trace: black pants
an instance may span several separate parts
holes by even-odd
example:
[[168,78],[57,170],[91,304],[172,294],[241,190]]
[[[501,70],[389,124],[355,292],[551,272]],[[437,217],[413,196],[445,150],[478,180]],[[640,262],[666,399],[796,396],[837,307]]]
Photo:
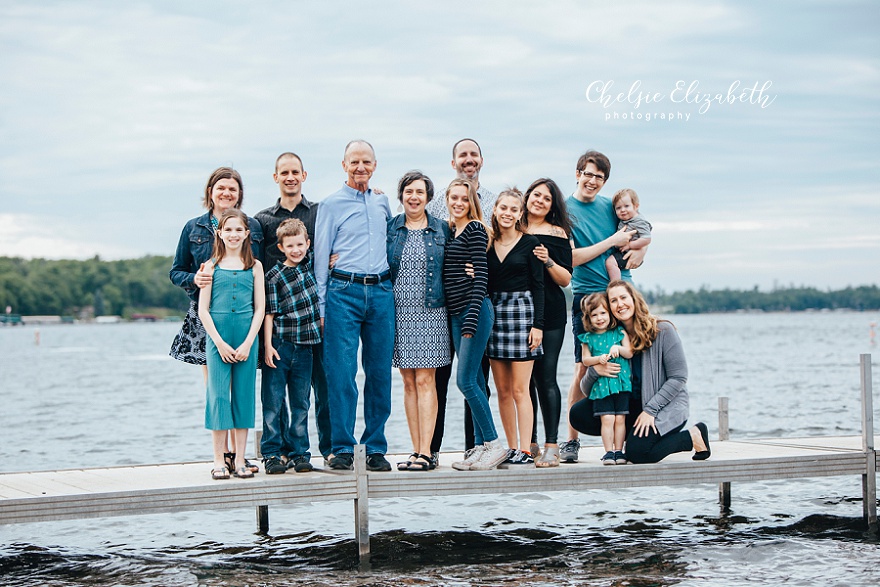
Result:
[[[439,452],[441,447],[444,433],[447,398],[450,378],[452,373],[452,364],[437,368],[435,372],[435,381],[438,407],[431,447],[431,452]],[[473,421],[469,405],[465,402],[464,424],[465,428],[465,449],[474,448],[474,434]],[[490,366],[488,357],[484,356],[482,362],[482,368],[486,383],[487,399],[490,395],[488,383]],[[450,357],[454,359],[454,348]]]
[[562,347],[566,329],[564,328],[545,331],[542,342],[544,354],[535,360],[530,387],[530,393],[533,411],[532,443],[537,444],[537,417],[539,403],[544,427],[546,444],[557,444],[562,401],[560,389],[557,382],[557,374],[558,360]]
[[[689,432],[683,431],[685,422],[662,436],[651,429],[646,437],[636,437],[632,430],[636,419],[642,410],[640,397],[630,402],[630,412],[626,418],[626,425],[629,430],[626,441],[626,459],[633,463],[655,463],[660,461],[668,455],[679,452],[686,452],[693,449],[692,439]],[[593,402],[586,398],[572,405],[569,416],[571,426],[580,432],[588,435],[597,436],[601,435],[601,422],[593,413]]]

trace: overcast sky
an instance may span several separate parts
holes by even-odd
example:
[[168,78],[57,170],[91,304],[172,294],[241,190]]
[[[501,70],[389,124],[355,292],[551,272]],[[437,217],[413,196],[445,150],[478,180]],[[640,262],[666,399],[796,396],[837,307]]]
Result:
[[[391,194],[404,171],[420,167],[442,186],[452,179],[451,145],[465,135],[479,140],[486,160],[480,182],[494,191],[549,175],[569,194],[574,188],[576,157],[587,148],[600,149],[612,159],[612,172],[603,195],[628,186],[640,193],[643,214],[654,226],[654,239],[644,267],[633,276],[640,286],[674,291],[700,287],[768,288],[793,284],[829,288],[880,283],[880,142],[880,9],[875,1],[779,2],[448,2],[48,2],[4,0],[0,12],[0,255],[59,258],[125,258],[151,254],[172,255],[184,222],[200,214],[204,182],[215,167],[233,164],[245,178],[244,210],[252,215],[278,198],[272,175],[275,156],[290,149],[301,155],[309,175],[303,193],[318,201],[342,185],[342,150],[348,139],[365,138],[376,146],[378,165],[373,184]],[[639,93],[655,101],[637,103]]]

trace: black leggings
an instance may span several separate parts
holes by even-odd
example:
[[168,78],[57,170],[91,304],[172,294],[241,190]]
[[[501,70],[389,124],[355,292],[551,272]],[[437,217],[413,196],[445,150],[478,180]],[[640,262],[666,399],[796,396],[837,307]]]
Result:
[[[647,436],[641,437],[635,436],[632,429],[635,421],[642,409],[639,400],[630,403],[630,412],[626,418],[626,425],[629,430],[626,441],[626,459],[633,463],[655,463],[660,461],[668,455],[679,452],[687,452],[693,449],[692,439],[689,431],[683,431],[685,422],[663,435],[650,430]],[[572,406],[569,415],[570,425],[584,434],[598,436],[601,430],[600,419],[594,416],[593,411],[592,401],[585,398]]]
[[557,366],[565,335],[566,328],[545,331],[542,342],[544,355],[535,360],[530,387],[530,393],[533,409],[533,422],[531,442],[537,444],[537,416],[539,402],[544,426],[546,444],[558,444],[558,433],[561,411],[561,392],[557,382]]

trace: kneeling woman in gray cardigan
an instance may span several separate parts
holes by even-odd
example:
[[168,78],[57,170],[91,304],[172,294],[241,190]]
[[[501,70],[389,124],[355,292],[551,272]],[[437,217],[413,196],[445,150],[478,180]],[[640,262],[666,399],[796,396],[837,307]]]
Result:
[[[695,450],[693,460],[706,460],[710,455],[707,426],[701,422],[684,431],[688,416],[689,402],[686,388],[687,366],[680,339],[671,322],[659,320],[649,312],[646,302],[629,282],[615,281],[608,284],[607,293],[611,312],[624,327],[630,338],[635,354],[632,360],[633,390],[627,422],[629,429],[625,449],[626,460],[635,463],[656,463],[670,454]],[[584,399],[572,406],[569,416],[571,425],[585,434],[598,435],[600,428],[599,419],[593,415],[592,401]],[[599,376],[616,377],[621,367],[611,361],[589,368],[581,383],[581,389],[587,395]]]

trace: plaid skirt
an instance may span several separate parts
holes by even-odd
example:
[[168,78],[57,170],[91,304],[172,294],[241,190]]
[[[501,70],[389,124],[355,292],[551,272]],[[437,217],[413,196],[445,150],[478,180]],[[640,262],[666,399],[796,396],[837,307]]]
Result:
[[180,331],[173,340],[169,354],[172,358],[191,364],[206,365],[206,331],[198,315],[198,307],[197,302],[191,301],[189,308]]
[[534,307],[531,292],[527,291],[516,292],[498,292],[490,294],[495,314],[494,326],[488,342],[486,354],[491,359],[498,359],[516,361],[523,361],[532,360],[543,355],[542,345],[533,351],[529,349],[528,339],[530,330],[534,324]]

